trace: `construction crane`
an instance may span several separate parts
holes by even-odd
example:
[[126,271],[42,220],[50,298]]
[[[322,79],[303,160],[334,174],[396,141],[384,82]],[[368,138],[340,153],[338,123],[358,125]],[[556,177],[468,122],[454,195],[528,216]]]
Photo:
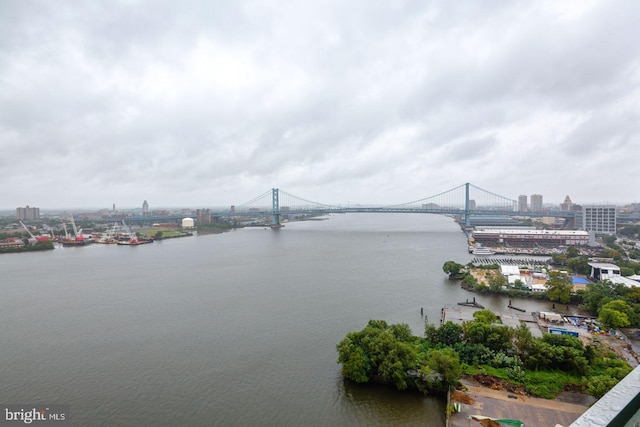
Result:
[[19,222],[25,230],[26,230],[30,237],[29,242],[32,245],[38,242],[42,242],[47,241],[49,240],[49,236],[46,235],[35,237],[28,228],[23,222],[19,220]]
[[80,241],[84,241],[84,235],[82,235],[82,228],[78,229],[76,226],[73,215],[69,216],[71,217],[72,226],[74,231],[74,240],[78,242]]
[[37,239],[35,237],[22,221],[19,220],[19,222],[25,230],[26,230],[30,237],[28,240],[30,245],[35,245],[33,244],[37,243]]

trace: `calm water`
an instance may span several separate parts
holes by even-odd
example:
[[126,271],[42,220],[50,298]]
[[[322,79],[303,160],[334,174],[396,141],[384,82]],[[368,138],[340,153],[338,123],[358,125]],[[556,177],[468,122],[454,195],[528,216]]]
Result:
[[[465,263],[470,259],[463,234],[451,219],[441,216],[406,214],[357,214],[332,216],[329,220],[291,223],[281,230],[243,229],[223,234],[175,239],[137,247],[94,245],[82,248],[61,248],[43,253],[0,255],[0,403],[58,403],[71,405],[72,426],[150,426],[413,425],[444,426],[444,402],[412,393],[399,393],[384,387],[358,386],[341,380],[335,346],[347,332],[362,329],[370,318],[408,323],[416,335],[421,335],[425,319],[419,314],[422,307],[429,322],[438,324],[441,307],[475,296],[448,282],[440,267],[449,259]],[[503,299],[475,297],[490,309],[504,309]]]

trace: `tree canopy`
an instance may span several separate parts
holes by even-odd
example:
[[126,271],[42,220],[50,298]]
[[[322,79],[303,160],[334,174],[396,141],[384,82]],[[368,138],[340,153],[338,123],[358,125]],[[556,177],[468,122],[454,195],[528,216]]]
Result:
[[460,274],[460,273],[464,267],[462,264],[457,263],[453,261],[446,261],[443,266],[443,271],[449,275],[450,277],[454,277]]
[[546,283],[547,289],[546,293],[551,301],[558,301],[562,303],[568,303],[571,299],[571,293],[573,288],[572,284],[572,280],[567,274],[556,271],[549,272],[549,278]]
[[[447,322],[438,327],[431,325],[425,325],[424,338],[413,336],[407,324],[389,324],[383,320],[370,320],[365,328],[357,332],[349,332],[337,346],[339,363],[343,365],[341,371],[344,377],[358,383],[378,381],[393,385],[400,390],[412,388],[428,393],[444,393],[450,385],[457,384],[461,375],[477,372],[487,372],[513,382],[524,385],[527,391],[536,396],[551,397],[563,390],[567,381],[593,395],[600,396],[626,375],[632,368],[604,347],[583,344],[579,339],[572,336],[545,334],[540,338],[535,338],[524,323],[515,328],[497,324],[497,317],[490,310],[478,310],[474,316],[474,320],[458,324]],[[611,301],[603,307],[604,313],[614,313],[611,321],[620,323],[620,319],[634,315],[632,306],[623,301]]]

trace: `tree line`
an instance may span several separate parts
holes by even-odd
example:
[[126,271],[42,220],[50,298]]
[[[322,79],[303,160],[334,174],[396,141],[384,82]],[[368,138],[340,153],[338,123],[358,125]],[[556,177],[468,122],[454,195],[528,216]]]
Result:
[[414,336],[407,324],[389,324],[383,320],[370,320],[363,330],[349,333],[337,345],[338,359],[343,377],[358,383],[379,382],[394,385],[398,390],[415,389],[427,394],[443,394],[452,386],[456,386],[463,375],[488,374],[525,389],[528,394],[540,397],[551,398],[567,388],[580,389],[584,392],[598,397],[602,396],[632,369],[610,350],[596,343],[586,345],[574,336],[545,334],[540,338],[534,337],[524,323],[515,329],[501,324],[497,316],[487,309],[474,312],[474,320],[460,324],[447,322],[440,326],[426,325],[423,337]]

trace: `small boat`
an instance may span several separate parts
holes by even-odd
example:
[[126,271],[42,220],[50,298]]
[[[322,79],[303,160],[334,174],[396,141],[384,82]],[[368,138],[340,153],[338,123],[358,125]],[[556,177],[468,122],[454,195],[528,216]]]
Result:
[[495,255],[495,252],[489,249],[490,248],[480,247],[476,247],[472,252],[473,255],[483,256],[484,255]]

